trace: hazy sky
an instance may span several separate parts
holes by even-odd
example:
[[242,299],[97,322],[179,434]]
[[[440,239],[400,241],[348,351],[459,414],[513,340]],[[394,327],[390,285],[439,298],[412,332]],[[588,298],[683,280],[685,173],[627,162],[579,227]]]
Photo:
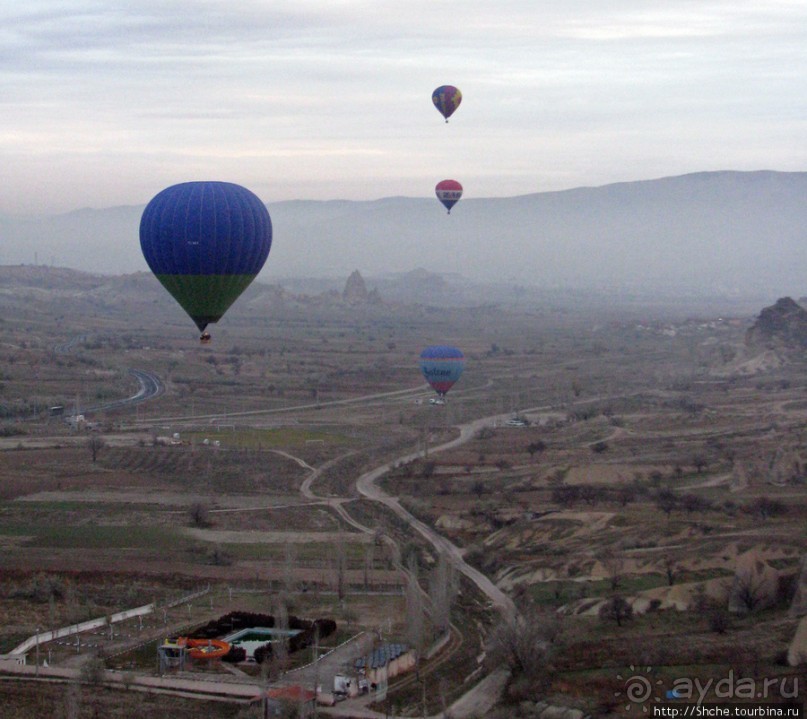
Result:
[[[709,170],[807,170],[807,2],[800,0],[244,0],[1,0],[0,5],[0,214],[57,213],[77,208],[143,204],[166,185],[189,180],[216,179],[243,183],[267,202],[290,199],[372,199],[396,195],[427,197],[442,178],[459,179],[469,197],[506,196]],[[440,84],[458,85],[464,101],[447,126],[431,104],[431,91]]]

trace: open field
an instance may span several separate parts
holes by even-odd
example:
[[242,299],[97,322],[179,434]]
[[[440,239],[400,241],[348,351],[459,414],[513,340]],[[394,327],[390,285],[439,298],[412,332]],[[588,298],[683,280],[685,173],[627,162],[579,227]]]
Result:
[[[528,617],[552,617],[560,632],[547,675],[529,685],[511,685],[510,699],[546,697],[558,704],[605,714],[631,665],[652,667],[659,681],[670,683],[676,676],[723,677],[731,668],[769,677],[797,676],[782,660],[798,620],[788,612],[800,563],[807,552],[807,458],[802,453],[807,406],[807,365],[797,359],[762,360],[742,343],[751,314],[690,316],[673,307],[654,309],[654,316],[630,306],[593,312],[591,305],[434,311],[423,306],[322,306],[266,308],[254,302],[214,330],[214,343],[203,348],[171,309],[166,323],[157,322],[164,300],[134,279],[109,302],[96,302],[76,290],[54,314],[51,296],[0,295],[14,310],[3,313],[0,353],[0,654],[44,627],[59,627],[154,601],[159,606],[208,585],[205,597],[152,616],[150,643],[167,630],[202,623],[231,609],[271,612],[280,600],[300,616],[335,618],[343,638],[365,629],[409,642],[405,569],[415,570],[427,595],[440,562],[440,552],[387,507],[358,495],[357,477],[390,461],[394,467],[377,484],[420,520],[459,547],[466,562],[494,581]],[[483,674],[476,662],[499,619],[478,587],[464,579],[450,611],[457,636],[447,656],[435,658],[427,707],[435,713]],[[423,345],[453,343],[465,351],[467,369],[443,407],[431,406],[416,363]],[[775,571],[775,596],[715,625],[719,601],[747,556]],[[146,402],[86,414],[98,431],[74,430],[47,408],[98,405],[135,394],[131,367],[154,373],[164,384],[164,393]],[[108,664],[152,673],[153,647],[136,654],[133,641],[103,648]],[[419,712],[422,687],[405,683],[389,694],[397,712]],[[600,608],[616,594],[631,599],[634,617],[621,624],[600,617]],[[38,700],[21,684],[2,681],[2,700],[31,713]],[[436,453],[432,448],[460,436],[458,426],[493,416],[465,443]],[[88,654],[50,647],[52,662],[75,667]],[[438,635],[431,618],[426,624],[427,644]],[[102,695],[112,717],[115,692]],[[525,418],[526,426],[507,426],[506,418]],[[215,716],[238,716],[230,706]]]

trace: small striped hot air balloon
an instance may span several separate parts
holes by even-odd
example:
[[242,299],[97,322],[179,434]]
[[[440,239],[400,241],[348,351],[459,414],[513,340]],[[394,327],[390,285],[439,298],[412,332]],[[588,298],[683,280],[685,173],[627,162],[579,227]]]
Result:
[[432,101],[437,110],[442,114],[447,124],[448,118],[457,110],[462,100],[462,94],[459,89],[451,85],[444,85],[435,89],[432,94]]

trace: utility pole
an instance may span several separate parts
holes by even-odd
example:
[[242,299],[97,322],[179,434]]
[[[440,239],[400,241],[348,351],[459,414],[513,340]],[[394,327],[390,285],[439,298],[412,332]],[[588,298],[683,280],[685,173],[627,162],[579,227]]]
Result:
[[423,719],[426,719],[427,715],[426,700],[426,684],[425,675],[421,677],[422,685],[422,715]]
[[318,650],[319,642],[319,625],[315,623],[313,651],[314,671],[314,684],[313,688],[314,692],[314,702],[313,717],[316,719],[318,715],[318,690],[319,648]]

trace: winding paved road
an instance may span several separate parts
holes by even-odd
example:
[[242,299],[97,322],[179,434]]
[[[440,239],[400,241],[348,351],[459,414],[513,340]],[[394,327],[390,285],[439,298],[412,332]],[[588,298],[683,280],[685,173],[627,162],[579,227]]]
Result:
[[164,386],[161,380],[156,374],[140,369],[129,369],[128,372],[139,382],[140,388],[135,394],[127,398],[116,400],[98,405],[94,405],[83,408],[83,414],[96,413],[131,406],[153,399],[163,394],[164,390]]
[[[96,413],[139,404],[162,395],[164,391],[164,385],[160,378],[155,374],[146,370],[130,368],[127,372],[138,381],[140,388],[133,396],[96,405],[92,405],[82,408],[82,414]],[[53,347],[53,351],[58,354],[68,354],[74,351],[77,346],[88,338],[88,334],[79,334],[66,341]]]
[[[356,483],[358,491],[369,499],[382,503],[412,527],[433,545],[437,551],[444,554],[458,570],[470,579],[507,618],[518,615],[513,601],[487,577],[476,569],[465,562],[462,550],[429,526],[416,518],[403,507],[397,498],[387,494],[374,483],[396,464],[409,462],[421,456],[421,452],[413,452],[383,465],[360,476]],[[478,431],[496,421],[510,417],[511,413],[478,419],[460,426],[460,435],[453,440],[429,449],[430,454],[447,450],[469,441]]]

